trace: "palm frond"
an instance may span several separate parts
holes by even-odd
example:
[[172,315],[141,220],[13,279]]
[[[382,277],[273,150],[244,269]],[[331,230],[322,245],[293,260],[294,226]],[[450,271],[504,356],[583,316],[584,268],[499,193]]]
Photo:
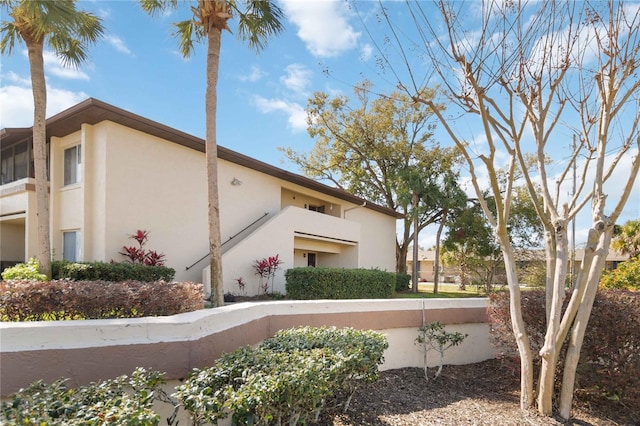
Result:
[[19,34],[18,30],[12,22],[8,22],[4,21],[0,27],[0,33],[2,36],[0,39],[0,54],[11,54],[17,41],[19,44],[22,40]]
[[194,42],[200,42],[203,37],[203,29],[192,20],[185,20],[172,24],[175,28],[173,35],[177,37],[178,39],[179,50],[184,58],[190,57],[194,50]]
[[282,32],[284,28],[282,23],[284,19],[284,13],[274,1],[266,0],[251,0],[246,3],[246,10],[242,11],[238,10],[236,2],[230,3],[236,11],[239,18],[238,29],[238,37],[249,43],[249,47],[259,51],[264,49],[269,38]]
[[143,10],[148,13],[152,16],[160,15],[166,12],[170,9],[176,9],[178,5],[177,0],[139,0],[140,5]]

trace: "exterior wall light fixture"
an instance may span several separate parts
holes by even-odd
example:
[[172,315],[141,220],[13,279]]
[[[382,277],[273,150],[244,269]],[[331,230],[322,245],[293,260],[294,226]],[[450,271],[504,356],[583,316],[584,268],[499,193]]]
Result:
[[231,185],[238,186],[242,185],[242,181],[241,181],[237,178],[235,176],[231,182]]

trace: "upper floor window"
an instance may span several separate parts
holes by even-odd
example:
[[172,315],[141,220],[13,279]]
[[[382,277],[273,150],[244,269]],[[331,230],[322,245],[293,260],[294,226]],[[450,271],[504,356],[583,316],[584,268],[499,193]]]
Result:
[[81,145],[77,145],[70,148],[64,150],[64,186],[79,183],[82,177],[81,172]]
[[0,184],[4,184],[28,177],[33,177],[33,168],[30,145],[27,140],[13,145],[5,149],[0,152]]

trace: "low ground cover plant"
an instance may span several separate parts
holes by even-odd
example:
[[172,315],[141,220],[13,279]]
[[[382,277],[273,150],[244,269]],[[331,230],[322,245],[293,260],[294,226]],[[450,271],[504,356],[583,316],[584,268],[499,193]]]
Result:
[[203,309],[204,305],[203,289],[201,284],[189,282],[168,283],[163,281],[152,282],[128,281],[121,282],[56,280],[52,281],[13,280],[0,282],[0,321],[28,321],[84,319],[128,318],[148,316],[164,316]]
[[[640,336],[640,292],[624,290],[599,290],[594,303],[579,361],[576,380],[577,388],[576,392],[583,400],[605,398],[617,401],[624,406],[636,406],[640,400]],[[488,310],[491,337],[500,357],[516,369],[520,362],[516,360],[517,350],[511,327],[509,311],[509,293],[500,292],[490,296],[490,306]],[[522,292],[523,315],[531,340],[533,353],[538,357],[538,353],[544,342],[545,320],[545,297],[544,290]],[[560,378],[563,371],[558,371]],[[564,358],[564,350],[560,356]]]
[[373,381],[378,379],[378,365],[382,363],[384,350],[389,346],[381,333],[349,329],[303,327],[279,332],[272,338],[266,340],[256,347],[244,347],[222,357],[213,367],[201,370],[196,369],[186,382],[177,388],[176,396],[192,417],[193,424],[213,423],[230,415],[235,425],[304,424],[318,419],[322,413],[338,409],[346,410],[359,381]]

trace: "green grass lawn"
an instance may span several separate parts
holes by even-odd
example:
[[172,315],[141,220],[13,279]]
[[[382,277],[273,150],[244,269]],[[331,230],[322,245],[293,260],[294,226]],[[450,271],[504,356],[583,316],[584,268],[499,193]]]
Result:
[[481,297],[485,297],[485,293],[481,291],[475,286],[467,286],[467,289],[463,291],[459,289],[457,284],[439,283],[437,295],[433,293],[433,283],[421,282],[418,287],[418,292],[414,293],[410,290],[403,292],[396,292],[394,296],[396,298],[458,298]]

